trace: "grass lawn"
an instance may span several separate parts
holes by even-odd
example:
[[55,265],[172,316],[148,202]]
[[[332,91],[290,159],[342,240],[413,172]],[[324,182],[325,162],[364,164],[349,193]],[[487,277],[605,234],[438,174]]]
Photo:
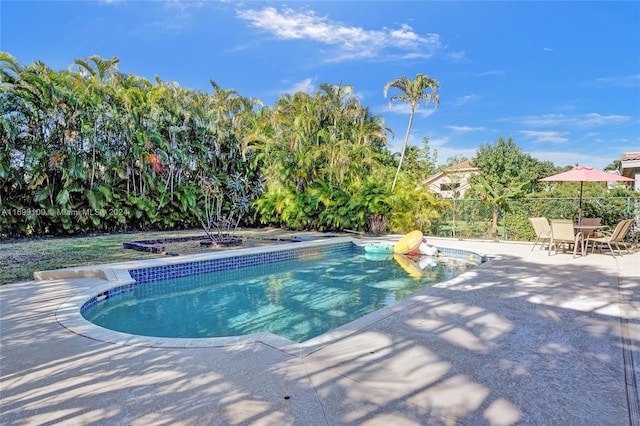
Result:
[[[79,237],[26,239],[14,241],[0,241],[0,284],[32,280],[34,271],[54,269],[76,266],[144,259],[163,256],[162,254],[154,254],[131,250],[123,250],[122,242],[139,239],[164,238],[172,236],[186,235],[187,231],[183,232],[168,232],[134,233]],[[191,231],[195,235],[203,231]]]
[[[11,241],[0,241],[0,285],[9,283],[33,280],[33,273],[37,271],[57,269],[69,267],[164,257],[166,254],[142,252],[123,248],[123,242],[138,240],[161,239],[165,238],[204,235],[203,229],[180,231],[128,233],[79,237],[26,239]],[[231,249],[283,243],[277,239],[281,238],[285,239],[296,233],[272,228],[264,229],[241,229],[236,234],[244,237],[243,245]],[[165,244],[167,251],[187,255],[222,249],[200,247],[199,240]]]

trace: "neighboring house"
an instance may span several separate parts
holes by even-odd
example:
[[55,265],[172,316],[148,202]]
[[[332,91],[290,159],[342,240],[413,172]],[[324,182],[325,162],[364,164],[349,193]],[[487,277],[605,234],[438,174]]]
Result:
[[630,152],[628,153],[624,153],[620,161],[619,171],[622,176],[624,176],[635,179],[636,181],[631,183],[631,188],[636,191],[640,191],[640,152]]
[[431,176],[422,183],[428,186],[433,192],[440,195],[444,198],[458,198],[462,196],[470,186],[469,180],[474,176],[480,173],[480,169],[472,166],[471,159],[451,166],[440,172]]

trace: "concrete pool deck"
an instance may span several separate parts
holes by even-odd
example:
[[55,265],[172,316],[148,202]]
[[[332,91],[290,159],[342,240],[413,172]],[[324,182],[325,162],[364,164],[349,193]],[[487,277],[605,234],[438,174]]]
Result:
[[213,348],[154,348],[106,343],[72,333],[57,322],[57,309],[74,295],[80,280],[65,279],[9,284],[0,287],[0,425],[46,424],[215,425],[416,425],[541,424],[596,425],[638,425],[638,384],[640,380],[640,253],[618,256],[595,254],[573,259],[571,254],[549,254],[528,244],[469,241],[429,238],[434,245],[465,249],[492,257],[491,261],[452,280],[426,290],[399,309],[352,334],[337,339],[304,356],[295,356],[260,342]]

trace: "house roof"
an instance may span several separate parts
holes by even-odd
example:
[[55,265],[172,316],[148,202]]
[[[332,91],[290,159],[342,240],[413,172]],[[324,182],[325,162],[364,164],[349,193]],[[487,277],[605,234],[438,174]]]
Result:
[[640,160],[640,152],[627,152],[629,153],[624,153],[621,159],[621,161],[631,161]]
[[452,172],[465,170],[479,170],[478,168],[473,166],[472,161],[473,160],[468,160],[453,165],[448,167],[445,171],[446,172]]
[[636,191],[640,191],[640,180],[637,178],[640,173],[640,152],[627,152],[623,154],[620,163],[619,170],[621,175],[627,177],[636,179]]
[[449,166],[443,171],[437,173],[429,177],[423,181],[423,184],[430,184],[448,174],[460,173],[467,172],[479,172],[480,169],[472,165],[472,160],[468,160]]

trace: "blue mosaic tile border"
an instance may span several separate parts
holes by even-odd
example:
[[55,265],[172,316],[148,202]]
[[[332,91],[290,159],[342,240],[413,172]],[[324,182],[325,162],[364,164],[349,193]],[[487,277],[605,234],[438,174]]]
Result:
[[132,293],[134,290],[137,283],[127,284],[128,285],[119,286],[101,293],[93,297],[83,304],[80,310],[81,315],[85,313],[88,310],[92,308],[102,301],[115,296],[123,294]]
[[466,260],[474,263],[479,264],[486,262],[487,260],[485,257],[473,252],[466,250],[460,249],[456,249],[444,247],[438,247],[439,252],[446,257],[450,257],[458,259]]
[[360,251],[360,247],[353,243],[348,242],[333,245],[283,250],[264,253],[252,254],[180,264],[129,270],[130,275],[138,283],[146,283],[187,276],[204,274],[212,272],[235,269],[308,257],[318,253],[327,254]]

